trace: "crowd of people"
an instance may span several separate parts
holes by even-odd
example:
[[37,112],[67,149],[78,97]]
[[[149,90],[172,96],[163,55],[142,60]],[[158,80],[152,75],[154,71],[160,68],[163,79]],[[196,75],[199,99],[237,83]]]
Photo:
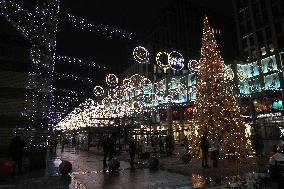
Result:
[[[128,145],[128,149],[130,160],[130,164],[131,168],[134,168],[136,154],[138,159],[145,159],[149,158],[151,154],[157,156],[158,153],[167,155],[168,156],[172,155],[175,145],[173,138],[170,134],[166,136],[153,136],[146,140],[143,136],[137,140],[130,136],[127,141]],[[201,137],[199,143],[200,150],[202,162],[201,165],[205,168],[210,168],[208,161],[209,154],[211,156],[212,162],[212,167],[218,167],[219,154],[220,148],[220,141],[218,137],[214,136],[210,136],[211,139],[210,142],[208,136],[205,132]],[[284,152],[283,145],[283,140],[280,145],[273,147],[273,153],[270,158],[268,163],[269,165],[269,172],[272,178],[283,178],[282,174],[284,173]],[[10,153],[12,161],[14,161],[17,166],[19,174],[22,174],[22,167],[23,149],[27,144],[22,140],[20,136],[16,136],[11,140],[10,147]],[[102,146],[104,158],[103,159],[103,165],[105,169],[108,166],[106,161],[111,161],[116,153],[116,144],[115,137],[111,134],[105,133],[99,143]],[[55,153],[57,149],[58,143],[58,139],[55,137],[50,139],[50,154]],[[189,152],[190,139],[186,136],[185,136],[182,143],[185,148],[185,152]],[[60,139],[61,147],[61,151],[63,152],[65,147],[69,141],[65,138]],[[16,165],[13,172],[13,175],[16,171]],[[76,142],[72,141],[72,145],[75,142],[77,147],[78,145]]]

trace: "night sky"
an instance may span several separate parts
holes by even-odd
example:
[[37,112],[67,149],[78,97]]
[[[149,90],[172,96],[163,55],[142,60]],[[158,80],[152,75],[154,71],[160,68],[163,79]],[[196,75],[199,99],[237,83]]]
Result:
[[[61,4],[59,28],[57,37],[58,39],[58,53],[60,54],[95,60],[98,63],[106,65],[114,72],[120,72],[126,69],[132,53],[132,49],[138,45],[142,45],[140,42],[147,31],[151,30],[164,9],[164,8],[170,4],[172,0],[153,0],[133,1],[125,0],[121,1],[99,0],[86,0],[82,1],[70,0],[62,0]],[[133,40],[130,41],[116,36],[110,37],[93,32],[84,31],[74,27],[65,16],[66,13],[70,13],[74,15],[82,17],[99,24],[103,24],[126,30],[133,33]],[[229,0],[201,0],[190,0],[192,1],[205,6],[211,8],[217,12],[221,12],[227,15],[232,14],[231,1]]]

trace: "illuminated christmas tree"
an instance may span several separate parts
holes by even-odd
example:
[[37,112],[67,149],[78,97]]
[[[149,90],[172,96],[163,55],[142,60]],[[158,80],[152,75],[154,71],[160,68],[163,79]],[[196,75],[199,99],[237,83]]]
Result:
[[202,41],[201,56],[198,68],[198,81],[196,89],[197,95],[193,117],[193,128],[198,128],[196,135],[192,137],[195,142],[192,149],[198,149],[201,135],[204,133],[208,134],[209,139],[214,136],[220,138],[220,155],[226,156],[231,155],[243,156],[248,154],[250,148],[248,144],[248,140],[245,134],[245,124],[242,119],[239,106],[237,103],[232,80],[232,72],[230,68],[224,64],[224,61],[221,55],[213,33],[209,25],[207,17],[205,17]]

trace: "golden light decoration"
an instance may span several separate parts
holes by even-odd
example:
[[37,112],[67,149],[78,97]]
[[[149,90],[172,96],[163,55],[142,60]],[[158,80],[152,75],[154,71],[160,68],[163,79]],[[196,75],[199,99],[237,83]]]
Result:
[[[170,68],[169,59],[169,54],[166,52],[159,52],[156,57],[156,62],[162,69],[166,70]],[[163,58],[162,58],[164,55],[164,59],[167,58],[165,59],[167,60],[162,60]],[[164,62],[166,63],[163,63]]]
[[137,61],[138,63],[142,63],[144,64],[149,62],[149,53],[146,48],[142,47],[143,46],[139,46],[135,48],[134,48],[133,52],[133,56],[136,62]]
[[102,96],[103,96],[105,92],[102,86],[95,86],[93,91],[95,96],[99,96],[97,97]]
[[246,73],[242,70],[241,69],[238,73],[240,82],[241,81],[244,81],[247,77]]
[[188,68],[190,72],[195,73],[193,72],[198,72],[199,68],[199,61],[195,60],[189,60],[188,64]]
[[108,74],[106,77],[106,81],[107,85],[112,86],[110,87],[114,87],[118,85],[118,77],[114,74]]
[[183,69],[184,67],[184,59],[182,55],[180,55],[182,54],[176,51],[173,51],[168,54],[168,59],[170,67],[174,70],[178,71]]
[[232,69],[233,68],[228,68],[230,67],[226,68],[225,72],[224,73],[224,78],[226,79],[233,80],[234,78],[234,73]]

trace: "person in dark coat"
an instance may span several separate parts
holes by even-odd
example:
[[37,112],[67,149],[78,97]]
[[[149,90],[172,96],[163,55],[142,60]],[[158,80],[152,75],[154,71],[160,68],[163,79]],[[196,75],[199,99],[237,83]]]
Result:
[[[20,174],[24,173],[22,171],[22,163],[23,153],[23,149],[26,145],[26,143],[22,140],[20,136],[14,136],[16,137],[12,138],[10,145],[10,154],[12,158],[12,160],[16,162],[16,164],[18,167],[18,173]],[[15,170],[14,169],[13,174],[15,174]]]
[[129,141],[129,147],[130,161],[131,168],[135,167],[134,166],[134,161],[136,150],[136,143],[134,139],[134,138],[131,137]]
[[211,147],[212,153],[213,167],[218,167],[219,151],[220,146],[219,144],[219,140],[217,138],[213,137],[212,138]]
[[109,162],[113,157],[115,149],[115,145],[114,142],[113,137],[109,136],[108,138],[108,136],[104,136],[103,140],[102,141],[104,156],[103,163],[104,169],[107,165],[106,161],[107,157]]
[[107,166],[106,161],[107,158],[109,153],[108,141],[108,137],[106,136],[104,136],[102,140],[103,151],[104,153],[103,166],[106,167]]
[[112,136],[109,136],[108,141],[109,154],[109,158],[108,161],[110,161],[113,157],[115,153],[115,143],[114,136],[110,135]]
[[172,136],[171,135],[167,135],[166,140],[166,150],[168,155],[171,155],[173,150],[173,145]]
[[160,153],[163,153],[165,151],[164,146],[164,141],[161,135],[159,138],[159,143]]
[[200,146],[200,147],[202,151],[202,167],[209,168],[207,160],[208,156],[209,142],[207,138],[207,134],[206,133],[201,137]]

